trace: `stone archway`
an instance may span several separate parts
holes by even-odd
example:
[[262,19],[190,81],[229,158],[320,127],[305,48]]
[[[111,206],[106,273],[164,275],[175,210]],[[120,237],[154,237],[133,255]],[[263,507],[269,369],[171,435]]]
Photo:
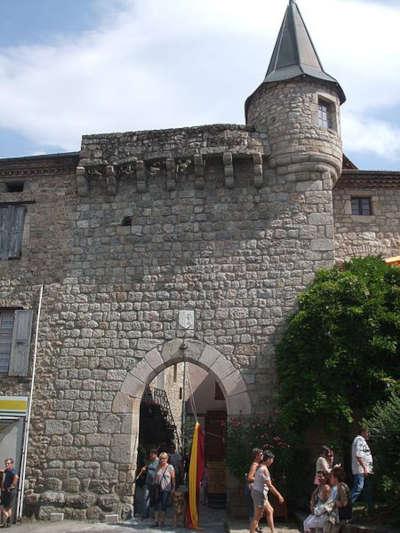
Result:
[[[251,414],[251,403],[246,384],[241,374],[226,357],[213,347],[202,342],[194,340],[174,339],[160,344],[146,353],[144,357],[127,375],[120,389],[116,394],[112,406],[112,412],[111,417],[120,418],[120,432],[113,436],[111,448],[111,460],[119,465],[120,474],[128,480],[132,479],[136,463],[140,418],[140,404],[145,388],[160,371],[175,363],[179,363],[184,361],[196,364],[210,372],[217,378],[225,396],[228,417]],[[133,486],[129,483],[125,483],[125,491],[121,483],[118,492],[129,497],[133,492],[127,488]]]

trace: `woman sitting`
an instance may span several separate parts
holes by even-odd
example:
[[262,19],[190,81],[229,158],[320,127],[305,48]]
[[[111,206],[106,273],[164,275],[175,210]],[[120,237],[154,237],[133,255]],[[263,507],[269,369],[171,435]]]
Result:
[[352,518],[352,505],[350,497],[350,489],[344,481],[345,477],[342,467],[335,466],[332,470],[330,478],[331,487],[331,495],[325,505],[328,512],[326,523],[324,527],[324,533],[339,533],[342,526]]
[[324,528],[327,518],[327,511],[324,506],[324,505],[328,500],[330,496],[331,490],[326,473],[318,470],[316,478],[318,485],[312,494],[310,502],[310,509],[311,513],[304,521],[303,525],[304,529],[304,533],[310,532],[312,530],[321,530]]

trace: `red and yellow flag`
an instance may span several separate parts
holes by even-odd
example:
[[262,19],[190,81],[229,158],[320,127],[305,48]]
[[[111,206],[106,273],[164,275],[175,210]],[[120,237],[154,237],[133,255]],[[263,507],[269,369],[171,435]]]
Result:
[[204,470],[204,434],[199,423],[196,422],[193,435],[189,467],[188,497],[187,520],[187,527],[192,528],[197,528],[199,524],[198,506],[200,491],[200,482],[202,478]]

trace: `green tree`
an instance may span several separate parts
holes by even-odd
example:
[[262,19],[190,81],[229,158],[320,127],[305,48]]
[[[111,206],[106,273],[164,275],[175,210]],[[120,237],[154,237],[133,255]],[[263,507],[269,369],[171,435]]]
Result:
[[282,418],[293,427],[305,429],[323,419],[326,429],[333,432],[341,428],[349,428],[352,422],[366,417],[378,402],[386,400],[400,376],[400,268],[389,267],[381,258],[370,257],[362,259],[355,259],[341,267],[320,271],[311,286],[301,295],[297,312],[292,316],[277,350],[277,364],[280,383],[280,401]]
[[397,391],[393,391],[389,399],[385,402],[378,404],[373,410],[371,416],[367,422],[371,434],[375,463],[375,470],[378,478],[380,491],[384,495],[383,499],[389,507],[388,513],[392,518],[396,524],[400,524],[400,457],[399,451],[400,447],[400,386]]

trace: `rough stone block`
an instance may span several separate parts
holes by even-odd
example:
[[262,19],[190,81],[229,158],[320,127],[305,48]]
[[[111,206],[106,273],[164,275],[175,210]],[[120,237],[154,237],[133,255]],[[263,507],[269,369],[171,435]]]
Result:
[[114,435],[111,443],[111,447],[110,460],[115,463],[130,463],[132,459],[133,453],[133,438],[129,435]]
[[210,346],[206,346],[203,351],[199,359],[199,363],[203,365],[207,368],[210,368],[221,355],[217,350]]
[[224,356],[220,355],[219,357],[211,367],[210,369],[217,377],[220,381],[224,381],[225,378],[230,374],[235,371],[235,369],[230,361],[227,360]]
[[64,513],[58,512],[51,512],[50,515],[50,521],[52,522],[63,521],[64,519]]
[[51,435],[62,435],[71,431],[71,422],[67,421],[59,420],[46,420],[46,434]]
[[118,524],[118,514],[105,514],[104,517],[104,522],[110,524]]

